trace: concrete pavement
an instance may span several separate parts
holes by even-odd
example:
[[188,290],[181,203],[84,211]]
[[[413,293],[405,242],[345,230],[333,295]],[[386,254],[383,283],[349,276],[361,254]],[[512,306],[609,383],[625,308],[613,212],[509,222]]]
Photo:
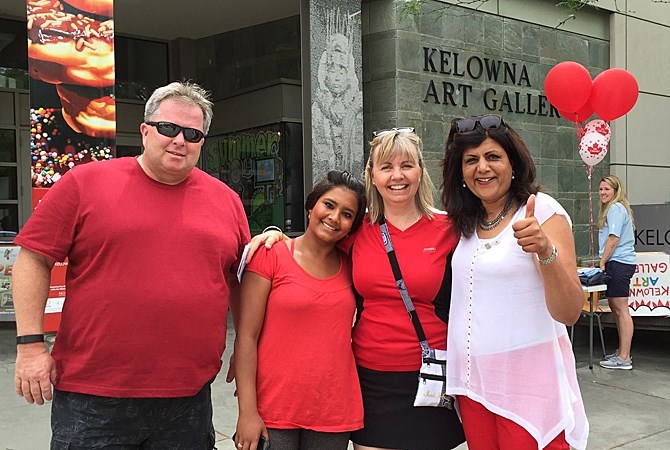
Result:
[[[575,330],[577,372],[591,427],[588,450],[618,449],[625,450],[661,450],[670,449],[670,332],[650,331],[636,331],[633,348],[634,369],[630,371],[601,369],[597,364],[599,353],[599,338],[596,330],[594,346],[594,370],[588,369],[588,327],[579,325]],[[43,406],[29,405],[14,393],[13,382],[15,355],[15,329],[13,323],[0,323],[0,450],[37,450],[48,449],[50,436],[49,421],[50,409],[48,405]],[[219,450],[235,450],[231,438],[236,423],[237,407],[233,392],[233,386],[225,383],[223,371],[213,385],[214,421],[217,434],[217,446]],[[616,333],[611,329],[605,329],[605,342],[608,353],[616,347]],[[232,348],[233,334],[229,332],[227,345]],[[225,352],[225,372],[231,348]],[[457,450],[467,450],[465,443]]]

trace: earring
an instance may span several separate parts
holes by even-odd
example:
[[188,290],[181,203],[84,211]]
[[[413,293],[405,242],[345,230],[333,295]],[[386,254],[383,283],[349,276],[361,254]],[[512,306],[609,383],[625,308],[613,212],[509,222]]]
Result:
[[466,188],[466,184],[464,180],[464,178],[462,182],[462,187],[465,188]]
[[511,179],[512,178],[513,181],[515,179],[515,175],[513,170],[512,175]]

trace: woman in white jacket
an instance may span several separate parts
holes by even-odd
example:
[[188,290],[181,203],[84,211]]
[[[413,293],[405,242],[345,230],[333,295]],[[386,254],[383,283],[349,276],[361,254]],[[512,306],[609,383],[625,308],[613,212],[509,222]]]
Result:
[[504,448],[568,450],[570,445],[580,450],[586,448],[588,424],[576,376],[575,362],[565,325],[572,325],[579,317],[583,302],[583,293],[577,276],[574,244],[569,215],[555,199],[541,192],[535,181],[535,169],[530,152],[517,133],[497,115],[466,117],[452,121],[443,164],[443,203],[448,214],[462,235],[453,258],[453,277],[448,339],[447,392],[457,397],[469,450],[492,450]]

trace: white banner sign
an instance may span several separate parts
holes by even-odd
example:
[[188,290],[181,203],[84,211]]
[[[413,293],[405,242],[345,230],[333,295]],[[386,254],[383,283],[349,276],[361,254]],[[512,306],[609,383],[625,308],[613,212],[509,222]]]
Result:
[[663,252],[641,252],[637,254],[636,271],[631,280],[629,299],[629,307],[632,316],[670,316],[670,256]]

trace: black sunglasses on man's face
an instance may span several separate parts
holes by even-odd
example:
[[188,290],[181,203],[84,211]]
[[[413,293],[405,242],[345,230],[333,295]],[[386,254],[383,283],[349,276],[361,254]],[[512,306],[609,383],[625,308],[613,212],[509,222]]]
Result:
[[159,122],[145,122],[147,125],[156,127],[158,133],[164,136],[173,138],[183,131],[184,139],[189,142],[194,143],[200,142],[205,136],[203,132],[197,129],[193,128],[182,127],[170,122],[161,121]]

